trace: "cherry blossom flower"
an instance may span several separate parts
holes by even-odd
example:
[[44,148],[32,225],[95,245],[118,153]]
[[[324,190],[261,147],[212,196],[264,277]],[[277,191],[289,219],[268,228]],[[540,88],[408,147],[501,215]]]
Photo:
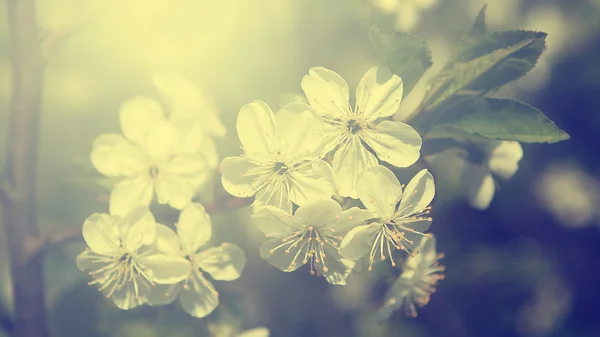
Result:
[[219,294],[204,273],[209,273],[213,280],[226,281],[231,281],[240,277],[246,263],[245,254],[238,246],[228,243],[202,250],[201,249],[209,240],[212,234],[211,221],[203,206],[197,203],[191,203],[181,211],[178,222],[176,226],[177,232],[162,224],[157,224],[157,232],[156,245],[157,249],[165,254],[187,260],[190,264],[181,282],[154,287],[148,303],[154,305],[162,305],[171,303],[177,298],[186,312],[195,317],[201,318],[211,313],[219,304]]
[[181,209],[189,203],[194,195],[198,186],[206,180],[207,166],[205,158],[199,153],[183,151],[182,144],[182,137],[175,126],[166,120],[159,104],[152,99],[137,97],[123,103],[120,112],[120,120],[123,134],[101,134],[95,139],[91,153],[91,159],[95,168],[105,176],[124,178],[114,186],[110,196],[110,214],[123,215],[138,206],[150,204],[155,193],[159,204],[168,204],[177,209]]
[[392,254],[392,250],[401,250],[411,255],[415,254],[414,246],[417,241],[431,225],[431,218],[424,215],[429,214],[429,205],[435,195],[434,181],[432,176],[427,170],[423,170],[416,174],[403,191],[400,183],[394,174],[388,168],[381,166],[375,166],[366,171],[361,177],[357,186],[357,190],[360,200],[377,219],[372,223],[356,227],[349,231],[341,243],[341,252],[343,256],[352,260],[356,260],[369,253],[369,271],[378,254],[382,261],[389,258],[392,265],[396,265]]
[[354,207],[344,211],[338,203],[331,199],[322,200],[299,207],[293,216],[277,208],[270,206],[263,207],[252,216],[253,221],[264,234],[270,239],[263,244],[260,249],[261,257],[277,268],[287,272],[293,271],[309,263],[311,274],[319,273],[325,277],[329,283],[342,285],[346,284],[346,278],[353,265],[350,261],[345,261],[339,253],[339,246],[344,234],[354,227],[362,224],[373,216],[367,211]]
[[422,141],[418,133],[410,126],[402,122],[387,120],[377,122],[378,119],[392,116],[398,110],[403,94],[403,83],[401,78],[391,72],[388,68],[375,66],[366,72],[356,89],[356,104],[353,111],[349,103],[349,87],[343,78],[333,71],[322,67],[311,68],[308,75],[303,76],[301,86],[311,106],[323,117],[325,138],[321,150],[321,157],[335,149],[333,157],[333,169],[338,180],[340,195],[357,198],[356,183],[360,174],[369,168],[378,164],[377,158],[398,167],[409,167],[419,158]]
[[437,263],[444,255],[436,253],[436,241],[434,236],[422,238],[416,250],[418,253],[407,258],[401,274],[386,294],[384,305],[376,313],[377,318],[382,321],[389,318],[394,311],[400,309],[403,315],[410,317],[417,317],[417,307],[421,308],[428,303],[431,295],[435,292],[438,281],[444,278],[444,273],[445,267]]
[[154,283],[161,284],[166,284],[179,282],[187,276],[190,264],[188,260],[178,257],[161,254],[151,246],[155,239],[156,231],[154,218],[147,208],[139,207],[123,217],[108,214],[96,213],[87,218],[83,225],[83,237],[89,247],[77,257],[77,265],[80,270],[85,271],[94,279],[90,284],[98,284],[101,290],[107,297],[112,299],[116,306],[124,310],[130,309],[146,302]]
[[323,122],[309,105],[299,102],[292,102],[282,107],[278,113],[274,114],[266,103],[259,101],[255,101],[241,108],[237,121],[237,131],[245,154],[241,157],[227,157],[221,163],[222,185],[230,194],[240,197],[248,197],[255,196],[254,207],[273,205],[291,213],[293,203],[301,205],[318,200],[330,198],[335,190],[335,183],[330,164],[318,158],[317,149],[322,144],[323,130]]

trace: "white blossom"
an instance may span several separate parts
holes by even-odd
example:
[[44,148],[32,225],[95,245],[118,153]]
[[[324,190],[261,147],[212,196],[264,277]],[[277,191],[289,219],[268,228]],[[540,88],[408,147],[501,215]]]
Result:
[[291,215],[277,208],[270,206],[263,207],[252,216],[253,221],[262,232],[270,239],[263,244],[260,249],[261,257],[277,268],[287,272],[291,272],[306,264],[310,265],[310,274],[314,275],[316,273],[323,275],[329,283],[342,285],[346,284],[346,280],[353,263],[344,259],[339,252],[339,246],[344,234],[372,217],[370,212],[354,207],[344,211],[338,203],[330,199],[322,200],[299,207],[295,214]]
[[187,151],[183,147],[183,138],[174,125],[167,121],[160,106],[156,101],[142,97],[137,97],[125,102],[120,109],[120,120],[123,134],[101,134],[95,139],[91,153],[91,159],[95,168],[105,176],[123,178],[114,187],[110,196],[110,214],[123,215],[138,206],[150,204],[155,193],[159,204],[168,204],[177,209],[181,209],[189,203],[194,195],[198,186],[202,184],[206,178],[207,172],[206,160],[200,153]]
[[423,170],[416,174],[403,191],[401,185],[395,175],[388,168],[381,166],[374,166],[361,175],[357,188],[358,195],[361,201],[366,207],[377,219],[372,223],[356,227],[347,234],[341,243],[341,252],[343,256],[352,260],[356,260],[369,253],[369,271],[378,254],[382,261],[389,257],[392,266],[396,265],[392,254],[392,250],[401,250],[412,255],[415,254],[414,245],[420,237],[428,235],[423,233],[429,228],[432,219],[424,215],[429,214],[429,205],[433,198],[435,193],[434,181],[432,176],[427,170]]
[[200,318],[209,315],[219,304],[219,294],[204,273],[208,273],[214,280],[231,281],[240,277],[246,263],[245,254],[238,246],[228,243],[202,250],[201,249],[210,239],[212,232],[210,218],[201,204],[191,203],[181,211],[178,223],[176,225],[177,232],[162,224],[157,224],[157,232],[156,245],[157,249],[165,254],[191,261],[184,278],[180,282],[168,285],[154,287],[149,300],[150,305],[162,305],[171,303],[177,298],[185,311],[192,316]]
[[410,126],[402,122],[387,120],[377,122],[378,119],[392,116],[398,110],[403,94],[403,83],[401,78],[391,72],[388,68],[375,66],[366,72],[356,89],[356,103],[353,111],[349,103],[349,87],[343,78],[333,71],[322,67],[311,68],[308,75],[303,76],[301,85],[311,105],[322,116],[325,123],[325,138],[321,153],[322,157],[330,151],[335,150],[333,157],[333,169],[339,184],[339,195],[356,198],[356,182],[362,172],[378,164],[377,158],[398,167],[406,167],[411,165],[419,158],[422,141],[418,133]]
[[156,230],[154,218],[147,208],[139,207],[123,217],[108,214],[94,213],[83,224],[83,237],[89,247],[77,257],[77,265],[80,270],[85,271],[94,279],[90,284],[98,284],[101,290],[107,297],[112,299],[116,306],[124,310],[130,309],[146,302],[154,283],[163,284],[175,283],[185,278],[189,269],[189,262],[182,258],[161,254],[151,246],[155,240]]
[[323,140],[323,122],[310,106],[300,102],[285,104],[276,115],[263,101],[255,101],[241,108],[237,120],[237,131],[245,154],[241,157],[228,157],[221,162],[222,184],[226,191],[238,197],[250,197],[255,195],[254,206],[273,205],[291,213],[293,203],[300,205],[317,200],[330,198],[336,189],[332,170],[329,164],[319,159],[316,153]]
[[416,250],[417,254],[408,257],[405,262],[402,273],[394,283],[386,295],[384,305],[377,311],[376,315],[379,320],[384,320],[390,317],[393,312],[400,309],[403,315],[410,317],[417,317],[417,307],[423,307],[428,303],[431,295],[435,292],[438,281],[444,278],[444,273],[445,267],[437,263],[444,255],[436,253],[436,241],[434,236],[420,238],[420,242]]
[[374,6],[387,13],[394,14],[396,19],[395,25],[397,30],[404,31],[413,30],[420,23],[422,14],[423,11],[431,8],[437,4],[438,0],[373,0]]

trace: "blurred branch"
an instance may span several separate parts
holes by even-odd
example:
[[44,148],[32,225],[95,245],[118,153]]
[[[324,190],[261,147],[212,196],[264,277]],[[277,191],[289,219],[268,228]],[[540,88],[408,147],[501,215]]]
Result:
[[41,42],[41,53],[43,58],[48,58],[51,53],[62,43],[68,38],[97,17],[99,12],[112,0],[92,0],[86,9],[75,18],[72,22],[61,29],[49,32],[44,36]]

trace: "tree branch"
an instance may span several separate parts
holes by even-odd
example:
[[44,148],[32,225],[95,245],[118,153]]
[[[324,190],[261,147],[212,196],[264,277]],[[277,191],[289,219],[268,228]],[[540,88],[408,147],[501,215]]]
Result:
[[92,0],[88,7],[70,23],[61,29],[47,33],[42,40],[41,45],[41,53],[43,58],[48,58],[51,53],[62,43],[73,34],[80,30],[84,26],[94,19],[98,14],[111,0]]
[[38,236],[36,212],[36,187],[40,103],[42,92],[43,75],[45,66],[39,44],[35,0],[6,0],[8,23],[11,44],[12,88],[9,109],[10,118],[8,128],[8,145],[6,163],[0,179],[0,201],[2,205],[4,226],[8,242],[14,299],[14,318],[10,336],[15,337],[45,337],[49,336],[45,313],[43,269],[42,259],[38,256],[34,259],[28,259],[26,246],[29,239]]

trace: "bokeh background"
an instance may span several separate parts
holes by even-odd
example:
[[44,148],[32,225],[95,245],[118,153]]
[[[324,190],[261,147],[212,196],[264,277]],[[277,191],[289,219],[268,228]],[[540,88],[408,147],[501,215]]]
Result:
[[[415,320],[396,315],[381,325],[373,317],[398,272],[383,267],[377,272],[352,275],[346,287],[335,287],[303,270],[285,274],[260,259],[257,250],[264,237],[249,222],[249,210],[241,209],[213,215],[214,243],[235,242],[245,251],[249,262],[239,281],[216,283],[223,303],[213,315],[201,320],[186,316],[177,305],[160,308],[141,307],[124,313],[110,304],[87,283],[87,276],[75,268],[75,256],[84,247],[81,238],[51,250],[46,255],[47,307],[54,336],[67,337],[126,336],[208,336],[207,326],[234,324],[244,329],[266,325],[275,337],[330,336],[463,336],[467,337],[524,336],[600,336],[600,230],[600,57],[600,0],[489,0],[488,23],[491,29],[528,29],[548,32],[547,49],[536,68],[524,78],[504,88],[498,95],[516,97],[540,108],[572,137],[558,144],[524,144],[525,155],[515,177],[501,186],[488,210],[472,210],[452,189],[452,185],[439,187],[433,210],[432,232],[437,236],[438,251],[445,252],[446,277]],[[155,71],[177,71],[198,83],[212,95],[228,128],[228,136],[218,141],[221,158],[240,153],[234,125],[239,107],[258,98],[275,109],[281,105],[281,93],[301,93],[300,80],[311,66],[323,66],[339,72],[353,88],[375,60],[368,41],[368,28],[376,22],[388,29],[408,30],[429,41],[435,65],[430,73],[440,68],[483,4],[480,0],[123,0],[113,2],[51,55],[45,81],[39,163],[39,220],[44,233],[79,228],[90,213],[107,211],[107,193],[93,183],[94,174],[88,159],[92,141],[99,133],[119,131],[117,110],[123,101],[138,94],[160,99],[151,77]],[[4,7],[0,7],[0,167],[4,161],[8,98],[10,91],[9,45]],[[73,20],[92,0],[38,0],[40,26],[48,30],[61,28]],[[0,230],[0,300],[11,306],[5,236]],[[408,111],[417,103],[420,87],[406,98],[400,111]],[[175,221],[173,214],[157,208],[158,217],[167,223]],[[215,181],[217,198],[223,192]]]

